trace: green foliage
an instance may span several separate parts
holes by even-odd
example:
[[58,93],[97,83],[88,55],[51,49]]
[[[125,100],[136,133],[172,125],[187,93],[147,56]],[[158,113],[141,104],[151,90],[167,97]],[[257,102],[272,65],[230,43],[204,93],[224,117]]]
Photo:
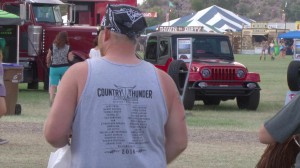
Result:
[[287,6],[285,8],[285,3],[286,2],[282,3],[282,10],[283,8],[286,12],[286,20],[289,21],[299,21],[300,19],[300,1],[295,0],[291,0],[287,2]]
[[61,13],[62,16],[68,13],[68,5],[67,5],[63,4],[65,5],[60,5],[60,9]]
[[[172,8],[169,7],[168,2],[167,0],[162,1],[152,0],[146,0],[139,8],[144,12],[157,12],[157,18],[146,18],[147,23],[149,27],[155,25],[160,24],[166,21],[166,17],[168,12],[169,12],[169,20],[171,20],[180,17],[177,12],[176,7]],[[178,4],[173,1],[172,2],[174,4]]]
[[215,5],[219,6],[228,10],[235,11],[234,5],[232,4],[236,4],[239,3],[239,0],[191,0],[191,2],[192,6],[191,4],[193,10],[198,11],[211,6],[214,5]]
[[193,10],[198,11],[205,8],[206,6],[206,5],[203,1],[205,0],[191,0],[191,5]]
[[154,7],[147,9],[148,10],[144,12],[148,12],[155,11],[157,12],[157,18],[146,18],[146,19],[148,26],[152,26],[155,25],[160,24],[166,20],[166,15],[164,11],[158,6],[154,6]]

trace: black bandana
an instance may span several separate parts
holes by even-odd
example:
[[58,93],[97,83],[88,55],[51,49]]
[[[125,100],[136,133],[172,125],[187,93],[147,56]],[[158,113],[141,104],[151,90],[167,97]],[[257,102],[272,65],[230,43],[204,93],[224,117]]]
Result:
[[136,8],[131,6],[122,4],[118,5],[112,5],[108,4],[106,9],[106,13],[102,20],[101,25],[102,26],[110,28],[111,31],[118,33],[127,35],[130,38],[134,38],[139,36],[144,30],[147,26],[145,19],[139,9]]

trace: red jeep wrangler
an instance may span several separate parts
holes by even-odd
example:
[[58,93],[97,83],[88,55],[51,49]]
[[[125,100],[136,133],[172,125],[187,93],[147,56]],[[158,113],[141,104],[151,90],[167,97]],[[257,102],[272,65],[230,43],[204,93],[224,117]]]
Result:
[[156,32],[149,34],[147,38],[144,59],[153,64],[158,68],[163,70],[169,74],[175,82],[180,93],[183,97],[184,105],[186,109],[192,109],[196,100],[202,100],[205,105],[219,105],[221,101],[224,101],[236,98],[238,107],[241,109],[256,110],[259,104],[260,96],[260,87],[258,83],[260,80],[260,76],[258,73],[248,72],[248,69],[242,64],[234,61],[234,56],[229,38],[227,35],[214,33],[198,32],[181,32]]

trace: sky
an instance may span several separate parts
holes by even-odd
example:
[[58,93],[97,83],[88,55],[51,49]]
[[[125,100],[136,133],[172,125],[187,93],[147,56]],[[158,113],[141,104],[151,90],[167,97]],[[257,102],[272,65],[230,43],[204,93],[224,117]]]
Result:
[[140,4],[145,0],[137,0],[137,3]]

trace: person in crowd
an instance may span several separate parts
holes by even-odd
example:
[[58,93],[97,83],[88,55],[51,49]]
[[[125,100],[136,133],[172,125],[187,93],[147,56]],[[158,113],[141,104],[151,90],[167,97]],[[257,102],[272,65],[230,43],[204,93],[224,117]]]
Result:
[[286,48],[285,41],[282,39],[281,39],[279,48],[280,52],[279,54],[279,58],[285,58],[286,54]]
[[[259,163],[260,166],[257,166],[258,168],[265,167],[265,165],[269,165],[270,168],[272,163],[274,168],[281,167],[291,167],[295,166],[296,168],[300,168],[300,153],[299,155],[300,148],[299,143],[297,138],[294,138],[294,136],[300,134],[300,115],[299,111],[300,107],[300,95],[295,95],[278,113],[268,120],[260,127],[259,132],[259,141],[264,144],[268,144],[271,146],[266,149],[265,153]],[[292,147],[288,147],[292,145]]]
[[89,53],[89,57],[92,58],[100,58],[101,56],[100,51],[98,45],[98,37],[97,37],[93,40],[94,48],[91,48]]
[[264,60],[266,60],[266,54],[268,54],[267,51],[268,53],[268,49],[269,45],[267,40],[263,40],[261,43],[262,51],[260,56],[260,60],[261,60],[263,56]]
[[[3,56],[1,48],[0,49],[0,117],[2,117],[6,112],[7,111],[6,106],[5,95],[6,97],[6,91],[4,83],[4,72],[3,68],[2,63]],[[8,140],[4,139],[1,139],[0,137],[0,145],[8,143]]]
[[50,69],[49,76],[49,86],[50,106],[51,106],[53,102],[57,89],[59,82],[66,71],[69,67],[70,65],[69,61],[71,61],[72,60],[74,56],[71,51],[71,48],[68,41],[68,35],[66,31],[62,31],[57,34],[52,45],[49,49],[47,55],[46,61],[47,65]]
[[70,132],[72,136],[71,143],[72,167],[123,167],[164,168],[187,148],[187,130],[185,120],[185,111],[175,84],[171,77],[166,73],[158,69],[153,65],[136,57],[135,52],[138,37],[147,26],[145,19],[139,9],[125,4],[113,5],[108,4],[106,13],[101,23],[102,27],[98,40],[100,51],[104,57],[97,59],[89,59],[71,66],[64,76],[50,112],[44,126],[44,135],[47,141],[54,147],[62,147],[68,144]]
[[275,59],[274,55],[275,57],[275,45],[274,40],[271,40],[270,44],[269,42],[269,49],[270,49],[269,53],[271,60],[274,60]]

